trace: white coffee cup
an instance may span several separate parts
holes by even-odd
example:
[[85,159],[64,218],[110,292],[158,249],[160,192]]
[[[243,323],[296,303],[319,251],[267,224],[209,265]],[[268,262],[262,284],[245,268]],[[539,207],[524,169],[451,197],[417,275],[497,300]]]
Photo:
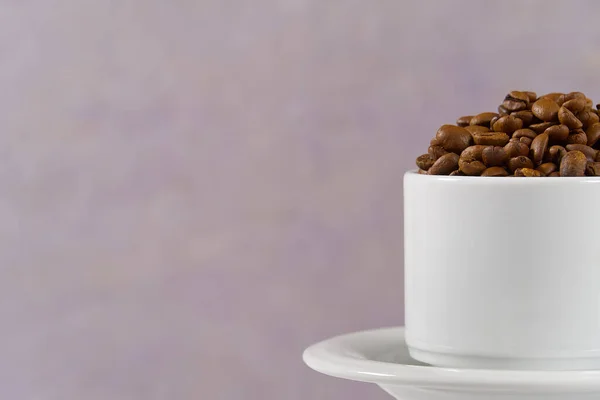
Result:
[[404,176],[406,342],[413,358],[436,366],[474,368],[567,370],[600,369],[600,177],[545,178],[432,176],[409,172]]

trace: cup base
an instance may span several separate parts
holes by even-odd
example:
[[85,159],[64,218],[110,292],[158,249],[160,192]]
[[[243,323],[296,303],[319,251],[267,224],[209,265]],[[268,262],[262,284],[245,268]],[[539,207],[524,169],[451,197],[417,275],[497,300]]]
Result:
[[600,358],[509,358],[495,357],[473,356],[466,356],[436,352],[419,349],[409,346],[408,348],[410,356],[416,360],[436,367],[470,369],[520,370],[570,371],[585,370],[600,370]]

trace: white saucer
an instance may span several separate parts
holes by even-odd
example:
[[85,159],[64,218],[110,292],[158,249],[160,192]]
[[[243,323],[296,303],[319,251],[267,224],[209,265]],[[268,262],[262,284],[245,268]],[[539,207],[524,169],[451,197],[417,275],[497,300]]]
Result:
[[353,333],[335,337],[316,344],[305,350],[303,357],[307,365],[316,371],[336,377],[377,384],[397,399],[408,400],[570,400],[600,400],[600,370],[588,371],[524,371],[439,368],[420,363],[410,358],[404,339],[404,328],[396,327]]

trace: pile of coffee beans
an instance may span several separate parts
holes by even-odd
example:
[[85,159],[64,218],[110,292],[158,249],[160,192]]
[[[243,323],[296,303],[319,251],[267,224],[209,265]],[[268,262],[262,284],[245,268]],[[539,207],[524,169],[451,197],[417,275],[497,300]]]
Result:
[[538,97],[536,93],[528,91],[513,91],[506,95],[497,112],[485,112],[458,118],[455,125],[441,125],[431,143],[427,153],[415,159],[420,174],[438,175],[543,177],[600,176],[600,132],[599,103],[594,109],[592,100],[580,92],[546,94]]

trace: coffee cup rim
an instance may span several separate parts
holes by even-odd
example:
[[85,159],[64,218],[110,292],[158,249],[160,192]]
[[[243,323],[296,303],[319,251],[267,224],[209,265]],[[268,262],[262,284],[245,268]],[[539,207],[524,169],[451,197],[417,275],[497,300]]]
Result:
[[596,183],[600,184],[600,176],[568,177],[542,177],[538,178],[532,177],[493,177],[471,176],[428,175],[418,173],[418,170],[410,170],[405,173],[405,177],[410,177],[418,179],[434,181],[455,182],[490,184],[495,184],[536,185],[546,185],[548,184],[555,185],[563,183],[581,183],[583,184]]

